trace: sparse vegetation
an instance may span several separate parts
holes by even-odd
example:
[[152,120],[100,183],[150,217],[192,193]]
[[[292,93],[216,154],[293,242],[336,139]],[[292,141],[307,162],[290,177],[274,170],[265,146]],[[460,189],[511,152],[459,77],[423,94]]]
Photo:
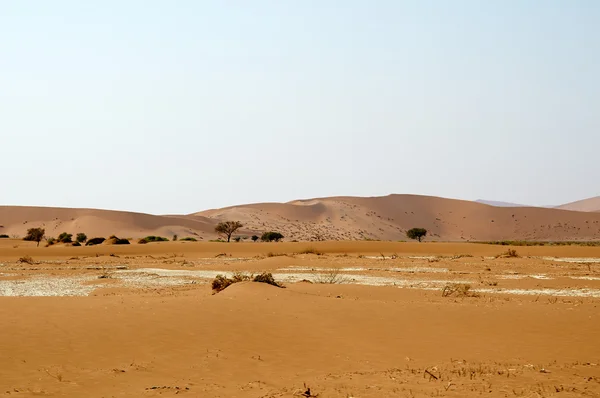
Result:
[[181,238],[180,241],[186,241],[197,242],[197,239],[193,237],[183,237],[185,238]]
[[531,241],[515,240],[517,241],[509,240],[505,240],[503,241],[478,241],[472,243],[508,246],[590,246],[594,247],[596,246],[600,246],[600,241]]
[[5,239],[9,238],[9,235],[5,234],[0,234],[0,239]]
[[477,293],[471,291],[471,285],[462,283],[455,283],[451,284],[446,284],[442,290],[442,297],[448,297],[452,296],[457,297],[478,297]]
[[72,241],[72,234],[68,234],[67,232],[63,232],[58,236],[57,241],[61,243],[71,243]]
[[422,228],[412,228],[406,232],[407,237],[414,240],[418,240],[420,242],[426,236],[428,231],[426,229]]
[[257,235],[253,235],[251,238],[253,242],[255,242],[259,240],[260,239]]
[[163,242],[168,241],[168,238],[157,236],[148,236],[144,238],[143,238],[138,241],[138,244],[144,244],[152,242]]
[[271,242],[273,241],[278,242],[284,238],[284,237],[281,233],[272,231],[270,231],[262,234],[261,239],[263,242]]
[[332,269],[325,272],[314,274],[315,283],[324,284],[341,284],[347,282],[347,277],[338,269]]
[[76,242],[80,243],[81,244],[85,243],[87,240],[87,235],[84,233],[78,233],[76,237]]
[[55,238],[51,237],[49,237],[48,239],[47,237],[46,243],[47,241],[46,247],[52,246],[53,245],[57,242]]
[[295,254],[314,254],[319,256],[324,254],[323,252],[319,251],[313,247],[309,247]]
[[116,245],[129,245],[130,243],[129,239],[119,238],[117,236],[113,235],[111,236],[110,236],[108,240],[104,241],[105,244]]
[[508,249],[507,251],[500,254],[495,257],[497,258],[516,258],[520,257],[518,253],[515,249]]
[[45,234],[45,229],[41,228],[31,228],[27,230],[27,233],[23,240],[28,241],[33,241],[37,242],[37,246],[39,246],[40,241],[44,238]]
[[266,283],[278,287],[283,288],[284,286],[276,281],[275,280],[271,273],[264,272],[260,274],[256,275],[249,275],[245,273],[239,272],[234,272],[231,278],[225,276],[220,274],[216,276],[212,283],[212,288],[215,294],[225,289],[232,284],[245,281],[249,281],[261,283]]
[[22,257],[18,260],[19,263],[34,264],[34,261],[32,257],[28,255],[26,255]]
[[244,226],[238,221],[225,221],[227,222],[222,222],[218,224],[215,228],[215,232],[227,238],[227,242],[230,242],[232,234]]
[[178,239],[178,235],[176,234],[174,235],[173,236],[173,241],[177,241]]
[[101,237],[97,237],[95,238],[89,239],[86,244],[86,246],[92,246],[102,244],[105,240],[105,238]]
[[239,243],[241,241],[241,237],[238,236],[238,237],[233,238],[234,241]]

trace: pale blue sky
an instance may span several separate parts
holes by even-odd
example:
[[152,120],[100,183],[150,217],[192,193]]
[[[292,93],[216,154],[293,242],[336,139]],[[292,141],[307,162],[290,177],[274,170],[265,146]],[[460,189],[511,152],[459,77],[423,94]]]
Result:
[[600,0],[406,1],[309,0],[155,1],[8,0],[0,2],[0,159],[3,171],[0,204],[106,208],[158,213],[185,213],[248,202],[279,201],[334,195],[383,195],[391,193],[415,193],[467,199],[481,198],[542,205],[562,203],[600,194]]

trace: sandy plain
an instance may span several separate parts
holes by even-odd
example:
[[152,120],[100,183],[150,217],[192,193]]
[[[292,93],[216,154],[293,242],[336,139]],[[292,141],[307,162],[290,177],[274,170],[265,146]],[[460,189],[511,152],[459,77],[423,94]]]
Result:
[[[0,393],[7,396],[130,397],[182,395],[204,397],[288,397],[312,395],[322,397],[453,397],[476,396],[503,397],[600,397],[600,247],[517,247],[520,258],[494,258],[508,247],[481,244],[361,242],[238,243],[165,242],[146,245],[36,248],[34,243],[5,239],[0,241]],[[271,272],[286,288],[250,282],[235,284],[214,296],[209,282],[217,273],[228,274],[234,271]],[[469,294],[442,296],[443,287],[455,284],[470,284]],[[342,284],[318,284],[333,276]],[[18,262],[25,255],[32,256],[32,264]],[[319,254],[298,254],[310,250]]]

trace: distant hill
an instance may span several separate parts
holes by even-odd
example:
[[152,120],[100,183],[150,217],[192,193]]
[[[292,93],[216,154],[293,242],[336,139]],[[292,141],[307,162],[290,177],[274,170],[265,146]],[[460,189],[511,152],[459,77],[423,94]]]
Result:
[[90,237],[115,235],[133,239],[151,235],[160,235],[170,239],[175,233],[181,237],[193,236],[200,240],[214,239],[217,235],[213,230],[219,221],[241,221],[245,227],[237,234],[246,237],[268,231],[280,231],[287,241],[334,240],[407,240],[405,231],[416,226],[429,230],[427,240],[461,241],[520,240],[600,240],[600,213],[531,207],[498,207],[475,202],[427,196],[394,194],[380,197],[332,197],[293,201],[286,203],[257,203],[204,211],[189,215],[172,215],[164,216],[127,212],[101,210],[35,207],[0,206],[0,234],[24,236],[29,227],[44,227],[48,237],[57,237],[61,232],[75,233],[84,232]]
[[600,212],[600,196],[594,197],[569,203],[555,207],[558,209],[575,211],[586,212]]
[[513,239],[536,240],[600,240],[600,213],[593,216],[584,213],[566,212],[554,209],[533,207],[497,207],[474,202],[419,195],[390,195],[381,197],[334,197],[295,201],[287,203],[262,203],[237,206],[200,212],[195,215],[217,220],[239,220],[249,229],[260,231],[275,230],[284,234],[287,240],[337,239],[341,240],[358,239],[406,240],[406,230],[415,227],[424,227],[431,233],[428,239],[453,241],[470,240],[498,240]]
[[529,207],[526,205],[524,205],[507,202],[488,200],[483,199],[479,199],[475,201],[475,202],[497,207]]

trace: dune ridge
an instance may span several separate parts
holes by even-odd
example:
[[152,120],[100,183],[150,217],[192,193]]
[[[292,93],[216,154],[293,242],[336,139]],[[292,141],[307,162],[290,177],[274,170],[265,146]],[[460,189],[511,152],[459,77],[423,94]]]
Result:
[[497,207],[475,202],[420,195],[393,194],[379,197],[357,197],[343,196],[297,200],[285,203],[257,203],[209,210],[187,215],[154,215],[120,211],[38,207],[0,206],[0,234],[23,236],[28,228],[41,226],[45,228],[48,236],[55,236],[63,232],[75,233],[84,232],[91,236],[115,235],[136,238],[148,235],[160,235],[170,238],[174,235],[195,237],[204,240],[217,238],[213,228],[219,221],[238,220],[245,225],[238,235],[249,236],[272,230],[281,232],[287,240],[311,241],[334,240],[406,240],[406,230],[415,227],[424,227],[430,232],[426,240],[443,241],[534,240],[600,240],[600,213],[536,207]]

